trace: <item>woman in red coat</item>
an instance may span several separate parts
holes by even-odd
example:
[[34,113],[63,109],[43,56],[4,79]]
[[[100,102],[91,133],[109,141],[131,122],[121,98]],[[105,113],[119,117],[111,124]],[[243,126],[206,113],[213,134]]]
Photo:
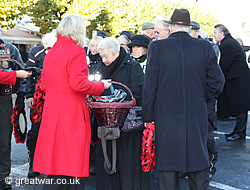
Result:
[[6,72],[0,71],[0,84],[4,84],[13,85],[16,83],[16,78],[27,78],[33,73],[30,73],[26,71],[22,70],[17,70],[19,71],[8,71]]
[[[101,95],[104,90],[110,87],[109,81],[96,82],[88,80],[88,69],[86,61],[86,55],[83,46],[85,38],[85,25],[84,21],[81,17],[73,15],[69,15],[62,20],[56,30],[57,37],[57,41],[44,59],[43,70],[41,77],[42,83],[42,88],[46,89],[45,101],[40,129],[35,151],[34,160],[33,171],[45,174],[57,184],[44,185],[44,189],[83,189],[83,177],[89,177],[89,156],[91,136],[90,119],[86,103],[86,95]],[[67,180],[67,184],[59,184]]]

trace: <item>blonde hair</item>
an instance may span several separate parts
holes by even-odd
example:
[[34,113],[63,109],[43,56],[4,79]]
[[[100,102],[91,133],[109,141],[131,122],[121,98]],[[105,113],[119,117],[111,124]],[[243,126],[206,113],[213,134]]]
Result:
[[99,36],[94,36],[90,41],[88,46],[87,55],[89,54],[90,49],[91,45],[93,42],[94,41],[98,41],[99,43],[102,39],[103,41],[103,37]]
[[75,15],[69,15],[65,17],[64,17],[59,24],[56,30],[56,36],[61,35],[63,36],[73,38],[71,39],[77,43],[75,44],[77,44],[83,47],[85,45],[86,35],[86,30],[85,23],[82,17]]

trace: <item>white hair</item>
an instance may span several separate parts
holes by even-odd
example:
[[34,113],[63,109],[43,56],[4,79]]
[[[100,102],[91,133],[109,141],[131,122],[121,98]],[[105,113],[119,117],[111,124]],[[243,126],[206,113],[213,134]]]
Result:
[[207,37],[205,31],[201,30],[200,29],[200,34],[198,34],[202,37],[200,38],[207,39]]
[[56,33],[54,32],[50,32],[52,33],[48,33],[43,36],[42,41],[43,44],[45,48],[50,47],[52,47],[55,43],[57,40]]
[[75,15],[70,15],[65,17],[64,17],[60,23],[59,24],[56,30],[56,36],[61,35],[67,37],[69,37],[79,45],[83,47],[85,43],[86,37],[86,30],[85,23],[82,17]]
[[158,19],[157,19],[155,23],[156,26],[158,23],[162,23],[164,29],[167,30],[171,30],[169,28],[169,24],[167,19],[162,18]]
[[182,25],[176,24],[170,24],[172,27],[172,33],[175,32],[183,31],[184,32],[190,33],[191,31],[191,26]]
[[98,51],[106,49],[106,50],[114,55],[115,55],[117,50],[120,51],[120,46],[118,42],[115,38],[111,37],[106,37],[108,38],[105,38],[99,43],[97,48],[98,50]]
[[102,39],[103,41],[103,37],[99,36],[94,36],[90,41],[88,46],[87,55],[89,54],[90,49],[91,45],[93,42],[94,41],[98,41],[99,43]]

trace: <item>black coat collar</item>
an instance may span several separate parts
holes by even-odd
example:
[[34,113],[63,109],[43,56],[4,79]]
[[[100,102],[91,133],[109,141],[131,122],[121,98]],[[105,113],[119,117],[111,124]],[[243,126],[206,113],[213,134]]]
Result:
[[184,36],[191,37],[188,33],[183,31],[184,32],[181,31],[179,32],[175,32],[170,34],[169,37],[169,38],[178,37]]
[[130,55],[128,54],[127,53],[121,64],[116,70],[114,74],[113,75],[114,78],[118,72],[119,73],[120,70],[125,66],[129,64],[133,64],[133,60],[134,61]]

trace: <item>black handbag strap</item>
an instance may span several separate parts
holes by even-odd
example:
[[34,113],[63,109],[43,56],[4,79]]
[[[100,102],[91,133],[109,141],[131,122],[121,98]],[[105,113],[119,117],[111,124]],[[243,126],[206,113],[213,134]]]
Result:
[[103,130],[105,130],[102,126],[101,131],[101,141],[102,147],[104,158],[104,167],[105,171],[109,174],[114,174],[116,171],[116,140],[112,140],[112,169],[111,168],[111,164],[108,157],[107,152],[106,140],[104,136],[105,131]]

